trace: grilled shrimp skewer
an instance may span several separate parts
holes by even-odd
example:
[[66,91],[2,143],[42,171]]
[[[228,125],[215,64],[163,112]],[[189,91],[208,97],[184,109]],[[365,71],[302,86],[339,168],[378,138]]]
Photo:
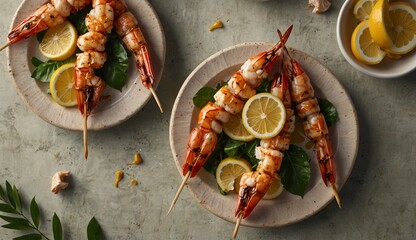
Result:
[[105,86],[104,81],[99,77],[94,74],[94,70],[102,67],[107,59],[107,55],[105,51],[106,38],[106,34],[112,31],[114,15],[112,5],[105,0],[93,0],[93,8],[86,17],[85,21],[88,32],[78,38],[77,46],[84,52],[78,54],[75,66],[74,74],[75,88],[77,91],[77,97],[78,107],[83,116],[84,142],[84,156],[86,160],[88,157],[87,132],[87,119],[91,112],[97,105],[100,99],[103,90]]
[[239,196],[235,211],[235,215],[237,218],[237,222],[233,234],[233,238],[236,237],[241,220],[249,216],[252,211],[257,205],[263,197],[274,180],[277,173],[280,169],[281,163],[283,159],[285,151],[289,149],[291,133],[295,130],[295,118],[294,111],[291,106],[291,101],[289,89],[289,79],[286,72],[286,69],[281,69],[281,72],[276,73],[272,83],[270,92],[274,95],[281,99],[285,106],[286,112],[286,122],[281,132],[273,138],[261,140],[260,146],[256,148],[256,158],[260,161],[256,171],[244,173],[240,181]]
[[117,0],[118,4],[115,11],[116,13],[116,19],[114,25],[118,35],[121,37],[126,47],[133,53],[142,83],[146,88],[150,90],[161,112],[163,113],[163,109],[157,95],[153,88],[154,80],[154,73],[147,43],[138,25],[138,21],[131,12],[127,11],[126,5],[123,0]]
[[335,184],[336,176],[334,168],[334,163],[335,161],[330,139],[329,138],[328,129],[324,115],[320,111],[318,100],[314,95],[314,89],[308,76],[299,63],[290,56],[284,45],[285,51],[289,57],[292,68],[292,75],[290,83],[290,91],[292,99],[296,105],[296,111],[299,117],[304,119],[303,125],[305,134],[309,139],[313,141],[322,178],[326,186],[328,186],[328,181],[330,182],[333,192],[335,198],[339,207],[341,208],[341,203]]
[[25,19],[8,34],[8,43],[1,47],[0,46],[0,51],[12,44],[36,34],[49,28],[60,24],[64,22],[65,18],[69,16],[73,12],[77,11],[91,4],[91,0],[51,0],[51,3],[46,3],[41,6],[37,9],[29,16]]
[[236,114],[242,111],[245,100],[256,94],[256,89],[272,70],[279,57],[278,53],[282,45],[282,42],[286,41],[290,34],[292,27],[289,27],[282,40],[271,49],[261,53],[254,57],[249,59],[242,65],[241,69],[234,74],[228,82],[228,85],[224,86],[214,95],[215,103],[210,102],[200,110],[198,121],[198,126],[193,129],[188,140],[187,149],[183,165],[183,172],[184,178],[178,190],[168,211],[170,213],[188,179],[195,176],[212,153],[217,143],[217,134],[221,133],[222,129],[222,123],[227,122],[229,118],[229,114]]

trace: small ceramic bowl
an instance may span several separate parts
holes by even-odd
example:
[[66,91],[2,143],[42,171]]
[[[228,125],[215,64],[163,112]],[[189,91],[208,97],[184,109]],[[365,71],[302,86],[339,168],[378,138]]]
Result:
[[[393,78],[402,76],[416,69],[416,49],[406,54],[399,59],[391,59],[386,56],[380,64],[374,65],[367,65],[360,62],[354,56],[351,49],[351,37],[353,32],[359,21],[354,18],[353,11],[354,5],[359,0],[346,0],[340,10],[338,17],[336,32],[337,32],[337,39],[340,50],[347,61],[356,69],[365,74],[378,78]],[[404,0],[415,7],[414,0]]]

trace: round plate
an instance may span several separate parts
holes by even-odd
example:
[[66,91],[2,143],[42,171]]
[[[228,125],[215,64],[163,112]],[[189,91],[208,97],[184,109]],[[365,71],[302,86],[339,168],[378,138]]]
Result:
[[[38,43],[35,36],[26,39],[12,45],[8,49],[8,55],[9,71],[18,92],[30,109],[47,122],[59,127],[72,130],[82,130],[82,116],[80,112],[76,107],[72,108],[65,108],[55,103],[47,92],[49,84],[42,83],[32,78],[31,74],[34,68],[31,62],[32,56],[44,60],[38,49]],[[108,128],[120,123],[128,119],[144,106],[151,97],[151,93],[142,84],[133,58],[131,56],[128,72],[128,79],[121,92],[106,86],[102,96],[109,96],[104,98],[93,111],[88,120],[88,130],[98,130]],[[158,18],[155,12],[149,3],[145,0],[125,0],[128,6],[128,10],[132,12],[139,21],[139,26],[143,32],[149,46],[152,61],[155,74],[155,81],[154,88],[156,88],[160,80],[164,66],[165,56],[165,38],[163,30]],[[47,1],[24,0],[17,11],[11,25],[12,28],[33,12],[37,8]]]
[[[215,87],[218,82],[228,80],[234,72],[238,70],[246,59],[272,47],[273,43],[245,43],[228,48],[213,55],[200,64],[188,77],[181,88],[174,105],[170,123],[170,143],[176,165],[182,177],[182,164],[184,160],[190,130],[195,127],[199,109],[193,106],[192,98],[199,89],[205,86]],[[291,49],[291,54],[304,68],[310,77],[318,97],[325,98],[334,104],[338,112],[339,119],[330,129],[330,136],[336,161],[337,187],[339,191],[350,174],[355,161],[358,145],[358,126],[355,110],[351,101],[345,90],[327,68],[305,53]],[[312,149],[308,149],[308,154],[311,161],[311,179],[307,190],[303,198],[291,194],[286,191],[276,199],[261,201],[249,217],[243,220],[241,224],[256,227],[278,227],[299,221],[313,215],[329,203],[333,198],[331,187],[326,187],[322,181],[317,162]],[[231,222],[235,222],[234,211],[238,195],[234,192],[224,196],[219,193],[214,176],[202,168],[197,176],[188,180],[187,187],[196,199],[207,209],[214,214]]]

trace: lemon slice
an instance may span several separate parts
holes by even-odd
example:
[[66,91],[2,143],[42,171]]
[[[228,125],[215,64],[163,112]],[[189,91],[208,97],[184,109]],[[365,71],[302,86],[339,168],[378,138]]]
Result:
[[355,29],[352,35],[351,42],[351,48],[354,55],[358,60],[366,64],[372,65],[380,63],[382,61],[386,54],[380,47],[372,38],[369,29],[369,20],[365,20],[358,25]]
[[284,189],[282,182],[281,184],[281,179],[278,174],[275,174],[275,178],[263,198],[265,200],[269,200],[277,198],[283,191]]
[[244,159],[226,158],[221,161],[218,166],[216,170],[216,180],[219,186],[223,191],[228,192],[234,190],[236,185],[236,180],[240,178],[244,173],[253,171],[249,162]]
[[413,50],[416,46],[416,12],[414,8],[405,2],[393,2],[389,4],[389,15],[391,23],[391,29],[388,31],[392,41],[393,45],[391,48],[387,49],[387,51],[393,54],[405,54]]
[[50,81],[50,90],[53,100],[60,105],[66,107],[71,107],[77,105],[77,100],[76,93],[77,93],[74,87],[74,71],[75,63],[69,63],[64,65],[63,65],[56,70],[52,75]]
[[51,60],[59,61],[64,60],[68,58],[75,52],[77,45],[78,34],[74,26],[70,22],[66,21],[61,24],[48,29],[43,38],[39,46],[40,52],[47,58]]
[[229,121],[223,125],[223,129],[224,131],[230,138],[235,140],[247,142],[255,139],[255,137],[248,132],[244,126],[243,123],[241,113],[235,115],[231,115]]
[[377,1],[378,0],[359,0],[354,6],[353,13],[356,18],[357,19],[362,21],[368,19],[373,7]]
[[248,132],[249,132],[255,137],[261,139],[266,139],[271,138],[275,136],[280,132],[283,127],[285,123],[286,117],[286,113],[285,108],[281,100],[275,96],[269,93],[259,93],[250,98],[245,104],[242,113],[242,117],[243,123]]
[[392,48],[393,44],[388,32],[388,27],[391,26],[388,7],[388,0],[378,0],[374,6],[369,17],[369,29],[371,36],[376,43],[383,49],[387,49]]

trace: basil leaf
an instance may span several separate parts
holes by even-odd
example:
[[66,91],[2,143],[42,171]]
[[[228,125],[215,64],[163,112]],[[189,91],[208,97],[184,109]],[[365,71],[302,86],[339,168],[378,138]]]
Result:
[[335,107],[331,102],[326,99],[317,98],[318,100],[319,105],[321,113],[324,115],[328,127],[329,127],[335,123],[337,121],[338,115],[337,111]]
[[38,33],[37,33],[36,37],[38,42],[41,43],[45,35],[47,30],[43,30],[45,31],[42,31]]
[[90,221],[87,227],[87,234],[88,240],[100,240],[104,239],[104,235],[103,235],[101,227],[98,222],[95,218],[94,216]]
[[120,91],[121,91],[127,80],[127,71],[129,63],[127,53],[121,42],[118,39],[114,32],[107,37],[106,51],[107,53],[107,60],[102,68],[96,71],[97,76],[99,76],[105,81],[107,85]]
[[54,213],[52,221],[52,225],[53,231],[54,240],[62,240],[62,226],[59,218],[56,213]]
[[256,93],[269,92],[270,92],[271,81],[270,81],[267,79],[263,79],[261,84],[256,88]]
[[36,227],[39,227],[40,219],[40,213],[39,208],[36,202],[35,197],[32,198],[30,205],[30,211],[31,217],[33,222]]
[[215,148],[213,152],[210,156],[205,163],[203,167],[209,172],[213,174],[215,177],[217,167],[219,163],[223,158],[222,154],[223,152],[223,150],[229,138],[228,137],[225,133],[222,133],[218,135],[218,140]]
[[31,234],[24,235],[19,237],[13,238],[13,240],[41,240],[42,238],[43,237],[39,234],[35,233],[31,233]]
[[87,7],[79,11],[74,14],[71,14],[68,18],[67,16],[67,20],[71,22],[77,30],[78,34],[80,35],[85,34],[88,30],[86,27],[85,22],[85,18],[87,14],[91,11],[92,7],[90,6]]
[[203,87],[197,92],[193,98],[193,102],[195,106],[199,108],[203,108],[208,102],[215,102],[214,96],[217,91],[218,90],[208,87]]
[[303,196],[305,192],[309,182],[311,173],[307,154],[302,148],[291,144],[289,148],[286,152],[280,168],[279,174],[281,178],[284,188],[291,193],[296,195]]
[[45,62],[42,61],[34,57],[30,60],[35,67],[35,69],[32,73],[31,77],[45,83],[49,82],[52,75],[55,71],[57,69],[61,66],[67,63],[74,62],[76,61],[75,56],[73,56],[69,58],[69,59],[61,61],[55,61],[49,60]]
[[256,147],[260,145],[260,139],[256,139],[252,141],[246,143],[243,149],[243,155],[245,159],[249,161],[249,162],[252,166],[253,169],[257,169],[256,168],[258,164],[258,160],[255,155],[255,151]]
[[241,148],[245,143],[245,142],[229,139],[226,144],[224,148],[224,152],[228,155],[227,156],[235,158],[239,158],[241,157],[243,153]]

